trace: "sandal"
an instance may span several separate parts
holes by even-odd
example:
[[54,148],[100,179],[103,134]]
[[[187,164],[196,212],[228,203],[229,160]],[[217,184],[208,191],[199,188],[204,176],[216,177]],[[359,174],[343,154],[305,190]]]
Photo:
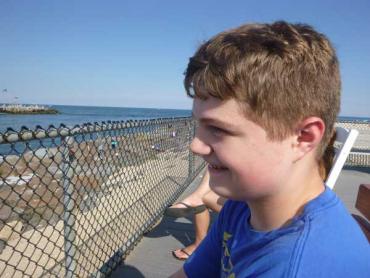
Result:
[[179,249],[182,253],[186,255],[186,257],[179,257],[176,255],[176,251],[178,250],[172,251],[172,255],[178,260],[183,261],[187,260],[190,256],[192,254],[190,254],[184,250],[184,248],[180,249]]
[[205,209],[206,211],[206,206],[204,204],[202,205],[197,206],[193,207],[185,203],[181,202],[177,203],[185,206],[185,208],[173,208],[169,207],[165,210],[164,214],[167,216],[174,217],[174,218],[185,217],[189,215],[190,214],[197,214],[203,212]]

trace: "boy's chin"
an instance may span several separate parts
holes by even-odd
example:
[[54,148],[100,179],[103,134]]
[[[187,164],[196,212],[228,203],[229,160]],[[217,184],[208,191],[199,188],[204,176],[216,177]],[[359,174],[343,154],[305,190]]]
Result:
[[226,189],[224,188],[230,186],[230,179],[228,179],[228,175],[215,175],[210,172],[209,174],[210,176],[209,184],[213,191],[224,190]]
[[230,191],[230,188],[226,187],[224,183],[222,184],[216,183],[218,182],[212,183],[210,179],[210,189],[218,195],[227,199],[238,200],[237,195],[236,193]]
[[210,175],[210,182],[209,182],[211,190],[213,191],[218,195],[227,199],[246,202],[260,199],[266,196],[267,194],[258,190],[243,190],[233,185],[231,180],[213,179]]

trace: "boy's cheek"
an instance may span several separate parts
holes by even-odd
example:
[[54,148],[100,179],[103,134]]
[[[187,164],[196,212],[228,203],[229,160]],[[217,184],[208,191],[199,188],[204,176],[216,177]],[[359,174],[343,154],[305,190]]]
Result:
[[253,160],[241,162],[236,165],[231,166],[230,173],[234,182],[238,184],[238,186],[246,189],[247,191],[252,190],[252,191],[259,190],[265,191],[272,186],[280,174],[279,169],[272,169],[271,165],[263,161]]

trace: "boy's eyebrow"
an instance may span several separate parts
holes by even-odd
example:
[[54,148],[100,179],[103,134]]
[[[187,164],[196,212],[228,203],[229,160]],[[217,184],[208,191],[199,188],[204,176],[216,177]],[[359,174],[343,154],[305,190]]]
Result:
[[[230,129],[232,130],[237,128],[237,126],[231,123],[227,123],[222,121],[221,120],[207,117],[202,117],[196,120],[198,120],[200,122],[208,124],[214,124],[220,127],[222,127],[226,129]],[[197,119],[196,118],[192,112],[192,117]]]

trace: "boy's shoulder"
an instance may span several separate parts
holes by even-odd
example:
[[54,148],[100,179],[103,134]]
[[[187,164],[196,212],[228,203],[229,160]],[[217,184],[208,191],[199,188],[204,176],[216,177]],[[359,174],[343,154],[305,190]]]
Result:
[[317,208],[307,213],[305,227],[299,240],[297,243],[296,262],[298,276],[304,276],[308,274],[312,277],[320,277],[324,275],[328,276],[333,275],[339,277],[370,277],[370,265],[368,262],[370,258],[370,246],[366,238],[357,223],[345,207],[341,200],[330,189],[325,190],[326,199],[331,199],[328,203],[322,202]]

